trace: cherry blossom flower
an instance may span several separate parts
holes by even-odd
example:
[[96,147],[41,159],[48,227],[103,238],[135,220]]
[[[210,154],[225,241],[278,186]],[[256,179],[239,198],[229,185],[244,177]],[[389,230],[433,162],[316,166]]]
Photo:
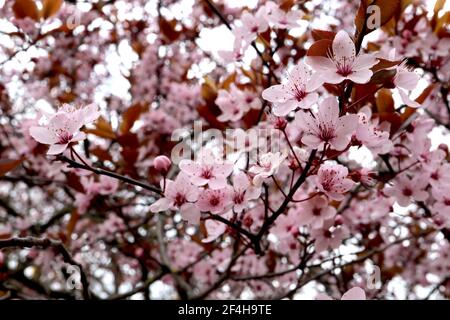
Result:
[[296,114],[296,121],[300,129],[303,129],[305,133],[302,138],[303,143],[312,148],[323,148],[324,144],[328,144],[336,150],[341,151],[347,147],[356,128],[358,123],[358,116],[353,114],[339,117],[339,107],[335,97],[328,97],[320,104],[318,113],[314,116],[305,112]]
[[240,28],[243,28],[237,32],[243,34],[244,39],[249,42],[253,41],[257,36],[257,34],[265,31],[268,27],[268,23],[265,17],[265,11],[262,6],[254,15],[248,12],[244,12],[241,17],[242,26]]
[[261,185],[265,179],[275,174],[280,166],[286,158],[286,155],[279,152],[273,153],[269,152],[260,156],[258,163],[250,168],[249,171],[252,174],[254,174],[253,183],[257,186],[261,186]]
[[355,44],[349,36],[346,31],[341,30],[336,35],[332,44],[332,51],[328,57],[312,56],[307,56],[307,63],[318,72],[314,74],[314,82],[317,83],[317,87],[324,83],[338,84],[345,80],[350,80],[356,83],[366,83],[372,78],[373,72],[369,69],[379,61],[371,54],[362,54],[356,55]]
[[209,189],[203,191],[200,195],[198,199],[197,205],[201,212],[210,212],[214,214],[219,214],[223,213],[227,209],[228,209],[231,203],[232,199],[232,191],[231,187],[226,187],[228,188],[223,188],[219,190],[215,190]]
[[313,229],[322,228],[325,221],[333,218],[336,214],[336,209],[328,205],[328,201],[323,197],[316,197],[306,202],[300,204],[300,209],[301,211],[298,217],[298,222],[303,225],[310,225]]
[[328,249],[337,249],[341,245],[343,240],[349,235],[348,230],[343,226],[334,226],[333,219],[329,220],[326,220],[323,224],[322,228],[312,229],[311,232],[311,236],[315,241],[315,246],[316,252],[320,252],[324,251]]
[[373,152],[377,154],[385,154],[390,152],[393,148],[393,143],[389,138],[390,134],[388,130],[383,131],[377,128],[377,121],[371,121],[372,112],[369,107],[364,107],[358,112],[359,120],[358,126],[355,133],[356,139],[359,141]]
[[411,179],[405,174],[400,174],[395,180],[393,186],[387,187],[383,190],[384,194],[395,198],[400,206],[405,207],[412,203],[410,201],[423,201],[427,199],[429,195],[428,192],[424,191],[425,188],[428,184],[428,180],[424,179],[420,176],[417,176]]
[[317,175],[310,176],[310,180],[316,185],[320,192],[322,192],[330,198],[334,200],[342,200],[344,197],[343,193],[344,193],[351,189],[355,182],[347,178],[348,173],[348,169],[344,166],[337,164],[324,163],[319,169]]
[[264,90],[262,94],[263,98],[273,103],[273,113],[277,116],[284,116],[297,108],[307,109],[318,100],[318,94],[313,92],[312,91],[309,85],[310,81],[311,73],[309,69],[304,63],[301,62],[296,65],[290,74],[288,82],[285,84],[274,85]]
[[431,208],[431,210],[434,214],[433,219],[436,225],[440,228],[450,227],[450,184],[446,184],[439,188],[433,188],[432,191],[433,196],[436,200],[436,201]]
[[[169,210],[180,210],[182,217],[190,223],[195,224],[199,222],[200,216],[200,212],[193,203],[197,201],[199,194],[199,189],[190,182],[188,177],[184,174],[180,172],[174,181],[166,179],[165,184],[164,197],[159,199],[150,206],[150,210],[153,212],[159,212]],[[164,182],[161,180],[161,187],[164,187]]]
[[[205,221],[205,226],[207,233],[208,236],[201,241],[204,243],[208,243],[213,241],[223,234],[224,234],[227,229],[227,225],[219,221],[211,219],[209,219]],[[232,216],[228,215],[227,215],[222,216],[226,219],[228,219]]]
[[252,185],[247,175],[244,172],[240,171],[233,176],[233,185],[234,191],[232,197],[234,204],[233,208],[235,212],[239,213],[243,211],[248,205],[249,201],[254,200],[259,198],[261,192],[261,188],[256,187]]
[[196,162],[186,159],[181,160],[179,166],[182,172],[186,173],[189,177],[192,183],[197,186],[203,186],[207,184],[213,189],[219,189],[225,187],[227,184],[227,178],[231,173],[233,169],[233,164],[227,161],[223,162],[214,155],[210,149],[206,149],[201,152],[199,159]]
[[222,112],[222,113],[217,119],[222,122],[231,121],[236,121],[240,120],[245,113],[250,109],[250,106],[246,104],[241,102],[245,99],[243,94],[234,84],[230,86],[230,91],[222,89],[218,91],[218,96],[215,102]]
[[51,145],[47,153],[49,155],[55,155],[64,152],[70,143],[84,140],[86,136],[84,133],[79,131],[83,126],[95,120],[99,115],[96,105],[89,105],[83,108],[74,108],[66,105],[50,118],[47,125],[41,126],[34,126],[30,127],[29,132],[34,139],[40,143]]
[[290,10],[288,13],[279,8],[277,4],[272,1],[268,1],[265,6],[267,20],[275,26],[281,29],[294,28],[298,26],[298,21],[303,17],[303,12],[299,10]]

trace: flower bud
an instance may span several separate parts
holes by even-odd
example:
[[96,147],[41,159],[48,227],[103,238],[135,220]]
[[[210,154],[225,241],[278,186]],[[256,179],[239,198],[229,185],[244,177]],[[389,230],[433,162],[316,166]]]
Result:
[[161,156],[158,156],[154,159],[153,164],[154,168],[164,174],[168,172],[171,166],[171,160],[167,157],[163,155],[159,155]]

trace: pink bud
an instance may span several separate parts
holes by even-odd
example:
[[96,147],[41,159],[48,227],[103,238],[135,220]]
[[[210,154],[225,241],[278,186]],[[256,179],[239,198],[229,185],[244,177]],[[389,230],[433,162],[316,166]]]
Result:
[[169,171],[171,164],[172,164],[170,159],[167,157],[163,155],[156,157],[153,162],[153,165],[155,169],[163,173],[167,173]]
[[2,267],[4,263],[4,256],[2,252],[0,252],[0,267]]

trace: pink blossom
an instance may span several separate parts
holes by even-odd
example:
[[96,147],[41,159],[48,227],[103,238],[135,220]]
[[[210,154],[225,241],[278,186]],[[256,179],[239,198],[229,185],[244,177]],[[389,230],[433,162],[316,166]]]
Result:
[[273,103],[273,113],[277,116],[284,116],[297,108],[307,109],[317,101],[318,97],[318,93],[313,93],[309,85],[310,81],[311,73],[308,67],[303,63],[301,62],[296,65],[290,74],[288,82],[285,84],[275,85],[264,90],[262,94],[263,98]]
[[317,175],[311,176],[310,178],[318,188],[320,192],[322,192],[330,198],[334,200],[342,200],[344,197],[343,193],[344,193],[351,189],[355,182],[347,178],[348,173],[348,169],[344,166],[337,164],[324,163],[319,169]]
[[240,120],[245,113],[250,109],[249,105],[241,102],[244,99],[242,91],[241,91],[233,84],[231,86],[229,91],[223,89],[219,90],[218,95],[215,102],[222,112],[222,113],[217,119],[222,122],[231,121],[236,121]]
[[350,80],[356,83],[366,83],[372,78],[373,72],[369,69],[379,61],[371,54],[362,54],[356,55],[355,44],[349,36],[346,31],[341,30],[336,35],[332,44],[332,53],[329,54],[329,57],[311,56],[307,56],[307,63],[313,67],[317,72],[314,76],[314,82],[316,83],[317,87],[324,83],[338,84],[345,80]]
[[[205,221],[205,227],[208,235],[206,238],[202,239],[202,242],[207,243],[211,242],[218,238],[220,236],[227,230],[227,226],[223,223],[212,219],[209,219]],[[226,219],[230,218],[230,216],[224,216],[225,220]]]
[[428,183],[427,179],[424,179],[420,176],[416,176],[411,179],[405,174],[400,174],[395,180],[393,186],[385,188],[383,192],[388,196],[394,197],[397,201],[400,206],[405,207],[412,203],[410,201],[425,201],[428,197],[428,192],[424,191],[424,190]]
[[[174,181],[167,179],[164,193],[164,197],[158,200],[149,207],[152,212],[159,212],[169,210],[175,210],[179,209],[182,217],[190,223],[195,224],[199,222],[200,217],[200,213],[193,203],[197,201],[199,194],[198,188],[191,183],[186,175],[181,172]],[[162,181],[161,183],[162,187],[164,184]]]
[[233,164],[227,161],[223,162],[214,155],[211,150],[207,149],[202,151],[198,160],[194,162],[193,160],[183,159],[179,165],[181,171],[188,175],[192,183],[197,186],[203,186],[207,184],[213,189],[219,189],[225,187],[227,184],[227,178],[231,173],[233,169]]
[[288,13],[279,8],[277,4],[272,1],[268,1],[265,6],[266,10],[266,14],[267,20],[275,26],[281,29],[293,28],[298,26],[298,22],[303,15],[303,12],[299,10],[290,10]]
[[312,199],[299,205],[301,211],[298,217],[298,222],[303,225],[310,225],[313,229],[322,228],[325,221],[333,218],[336,214],[336,209],[328,205],[328,201],[323,197],[316,197]]
[[31,136],[40,143],[51,145],[47,153],[49,155],[55,155],[64,152],[70,143],[80,141],[85,139],[85,134],[79,131],[82,127],[98,118],[99,114],[95,105],[89,105],[83,108],[77,109],[67,105],[62,107],[59,111],[50,118],[47,125],[43,126],[32,126],[29,130]]
[[328,144],[336,150],[341,151],[347,147],[351,139],[352,134],[356,129],[358,122],[358,116],[353,114],[339,117],[339,107],[335,97],[328,97],[320,104],[318,113],[314,116],[305,112],[296,114],[296,120],[299,128],[303,129],[305,133],[302,138],[303,143],[312,148],[323,148],[324,144]]
[[358,112],[359,120],[358,126],[355,133],[356,139],[373,152],[379,154],[385,154],[390,152],[393,148],[393,142],[389,139],[390,135],[389,130],[380,130],[377,126],[377,122],[371,120],[372,112],[369,107],[364,107]]
[[246,206],[248,205],[249,201],[254,200],[259,198],[261,192],[261,188],[256,187],[252,185],[247,175],[244,172],[240,171],[233,176],[233,186],[234,190],[232,198],[234,205],[233,207],[235,212],[239,213],[243,211]]
[[231,187],[229,187],[216,190],[208,189],[203,191],[200,195],[198,199],[197,205],[201,212],[210,212],[214,214],[219,214],[223,213],[227,209],[228,209],[231,204],[232,198],[232,191]]
[[249,172],[254,175],[253,182],[256,186],[261,186],[261,185],[265,179],[275,174],[280,166],[286,158],[286,155],[279,152],[273,153],[269,152],[260,156],[258,163],[250,168]]
[[337,249],[341,245],[343,240],[349,235],[346,227],[342,226],[334,226],[333,219],[324,221],[322,228],[311,229],[311,236],[315,241],[315,246],[316,252],[320,252],[324,251],[328,249]]

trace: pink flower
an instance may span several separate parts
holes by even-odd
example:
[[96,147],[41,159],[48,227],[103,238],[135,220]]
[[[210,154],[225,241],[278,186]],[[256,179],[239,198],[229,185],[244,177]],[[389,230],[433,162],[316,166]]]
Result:
[[301,211],[298,217],[298,222],[303,225],[309,225],[313,228],[322,228],[325,221],[333,218],[336,214],[336,209],[328,205],[327,199],[320,197],[316,197],[300,205]]
[[307,56],[307,63],[313,67],[317,72],[314,76],[314,81],[317,87],[324,83],[338,84],[347,79],[357,83],[366,83],[372,78],[373,72],[369,69],[379,61],[371,54],[362,54],[356,55],[355,44],[346,32],[342,30],[336,34],[332,44],[332,53],[329,53],[329,57],[311,56]]
[[250,168],[249,171],[250,173],[255,175],[253,179],[253,183],[257,186],[261,186],[264,180],[269,177],[276,173],[279,167],[285,159],[286,155],[279,152],[274,153],[270,153],[263,154],[259,159],[258,163]]
[[223,188],[219,190],[215,190],[209,189],[203,191],[200,195],[197,204],[198,208],[203,212],[210,212],[214,214],[220,214],[224,212],[228,208],[231,203],[232,199],[232,192],[231,187],[226,187],[228,188]]
[[273,112],[275,116],[284,116],[298,107],[300,108],[307,109],[317,101],[318,97],[318,93],[312,93],[309,85],[311,74],[309,68],[303,63],[301,62],[295,66],[289,77],[289,81],[285,84],[275,85],[268,88],[263,91],[262,96],[264,99],[274,103]]
[[233,164],[227,161],[223,162],[219,159],[215,157],[211,151],[207,149],[202,151],[197,162],[190,160],[184,159],[180,162],[179,166],[182,172],[186,173],[189,177],[192,183],[197,186],[203,186],[207,184],[213,189],[219,189],[225,187],[227,184],[227,178],[231,173],[233,169]]
[[266,14],[267,20],[275,26],[281,29],[294,28],[298,26],[299,19],[303,16],[303,12],[299,10],[291,10],[288,12],[283,11],[285,10],[280,9],[276,3],[272,1],[267,2],[265,7],[266,9]]
[[441,188],[433,188],[432,191],[434,197],[436,201],[431,208],[431,210],[434,214],[433,216],[433,220],[438,227],[442,228],[450,226],[450,184],[442,185]]
[[[364,290],[359,287],[353,287],[346,292],[342,295],[341,300],[366,300],[366,295],[364,291]],[[316,299],[319,300],[333,300],[331,297],[325,294],[319,294]]]
[[324,163],[319,169],[317,175],[311,176],[310,179],[314,182],[318,189],[330,198],[338,201],[343,199],[344,197],[343,193],[347,192],[354,185],[353,181],[347,178],[348,173],[348,169],[344,166],[338,164],[334,164]]
[[222,112],[222,113],[217,119],[222,122],[231,121],[236,121],[240,120],[245,113],[249,111],[250,107],[249,105],[242,102],[244,99],[243,92],[241,91],[233,84],[230,87],[229,91],[223,89],[219,90],[218,95],[215,102]]
[[339,107],[335,97],[328,97],[320,104],[318,113],[314,116],[308,113],[296,113],[296,121],[300,129],[304,130],[304,134],[302,138],[303,143],[312,148],[322,148],[325,143],[328,144],[336,150],[341,151],[347,147],[351,139],[352,134],[356,129],[358,122],[358,116],[353,114],[339,117]]
[[401,174],[396,178],[393,187],[386,187],[383,192],[388,196],[394,197],[397,201],[400,206],[405,207],[409,205],[412,200],[423,201],[427,199],[429,195],[428,192],[424,191],[425,188],[428,184],[428,180],[419,175],[411,179],[405,174]]
[[317,253],[324,251],[328,249],[337,249],[341,245],[343,240],[348,236],[348,230],[343,226],[334,226],[332,219],[324,222],[323,227],[311,230],[311,236],[315,241],[315,248]]
[[51,116],[48,122],[45,126],[34,126],[30,127],[29,132],[34,139],[40,143],[51,145],[47,153],[49,155],[55,155],[64,152],[70,143],[80,141],[85,139],[85,134],[79,131],[82,127],[98,118],[99,114],[97,106],[91,104],[83,108],[78,109],[65,105],[55,114]]
[[356,131],[356,139],[359,141],[373,152],[379,154],[385,154],[389,152],[393,149],[393,144],[389,137],[390,136],[389,131],[383,131],[377,128],[377,123],[371,121],[372,112],[369,107],[363,107],[358,114],[359,118],[359,122]]
[[234,205],[234,212],[238,213],[242,212],[245,207],[247,206],[249,201],[254,200],[259,198],[262,189],[251,185],[250,181],[247,175],[244,172],[240,171],[233,176],[233,184],[234,192],[232,198]]
[[260,8],[254,15],[247,12],[244,12],[241,17],[242,27],[241,25],[242,30],[239,30],[239,33],[242,34],[246,41],[250,42],[256,39],[258,33],[264,32],[268,28],[268,24],[264,16],[264,9]]
[[[190,223],[195,224],[199,222],[200,216],[200,212],[193,203],[197,201],[199,194],[198,188],[191,183],[186,175],[180,172],[174,181],[167,179],[164,193],[164,197],[158,200],[149,207],[152,212],[159,212],[169,210],[175,210],[179,209],[182,217]],[[163,182],[161,182],[161,186],[163,186]]]
[[[211,219],[209,219],[205,221],[205,226],[207,233],[208,236],[201,241],[204,243],[208,243],[213,241],[223,234],[227,229],[227,225],[223,224],[222,222]],[[224,215],[224,218],[227,219],[231,218],[231,215]]]

